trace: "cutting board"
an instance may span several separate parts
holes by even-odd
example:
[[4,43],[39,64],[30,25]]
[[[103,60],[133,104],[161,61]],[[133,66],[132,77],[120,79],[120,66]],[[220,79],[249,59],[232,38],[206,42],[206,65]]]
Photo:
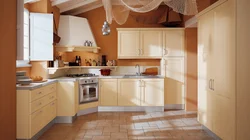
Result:
[[40,83],[47,82],[49,80],[45,79],[41,81],[32,81],[32,83]]
[[158,75],[158,68],[156,67],[151,67],[153,68],[148,68],[145,70],[146,71],[141,74],[148,75]]

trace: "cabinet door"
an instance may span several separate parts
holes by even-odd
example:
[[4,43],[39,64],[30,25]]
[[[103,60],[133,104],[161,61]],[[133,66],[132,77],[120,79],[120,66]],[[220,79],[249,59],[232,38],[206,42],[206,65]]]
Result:
[[31,120],[29,121],[31,121],[30,128],[31,134],[30,132],[31,136],[29,137],[32,137],[45,126],[44,115],[44,108],[41,109],[35,112],[31,115],[29,116],[31,116]]
[[141,106],[164,106],[164,79],[142,79],[141,82]]
[[56,117],[56,100],[52,101],[54,102],[50,102],[47,106],[44,107],[45,112],[44,115],[45,126],[46,125]]
[[117,79],[102,79],[98,82],[100,82],[100,88],[99,92],[100,98],[100,105],[103,106],[117,106],[117,100],[118,96],[117,98],[118,93],[117,88]]
[[165,72],[164,76],[166,77],[165,80],[164,85],[165,83],[165,91],[165,104],[184,104],[184,74],[185,76],[184,69],[184,57],[181,57],[177,58],[167,58],[166,57],[164,66],[165,68]]
[[225,3],[217,7],[214,11],[214,22],[216,26],[214,26],[214,49],[215,54],[213,58],[214,59],[213,64],[214,69],[213,73],[214,77],[213,89],[216,97],[216,104],[215,113],[216,117],[213,119],[215,120],[214,125],[214,131],[220,138],[230,140],[235,140],[235,92],[236,78],[235,73],[236,73],[235,69],[236,65],[235,63],[236,58],[235,54],[236,50],[235,45],[235,32],[233,27],[235,27],[234,16],[233,6],[230,1]]
[[49,60],[53,60],[53,14],[48,14],[34,13],[30,13],[30,60],[35,61]]
[[140,106],[140,80],[138,79],[118,79],[118,105],[121,106]]
[[170,30],[164,31],[164,48],[163,55],[166,56],[184,56],[184,29],[174,29]]
[[140,42],[141,50],[141,56],[144,58],[160,58],[162,57],[163,45],[163,32],[161,31],[140,31],[140,36],[141,44]]
[[211,116],[212,110],[213,110],[211,105],[214,99],[210,94],[211,90],[210,89],[211,86],[212,72],[213,67],[211,66],[213,59],[212,60],[213,52],[213,39],[214,41],[213,34],[213,23],[214,19],[212,11],[199,18],[198,25],[198,121],[202,124],[209,128],[211,131],[212,129],[212,121]]
[[68,82],[64,81],[66,82],[58,82],[57,85],[57,116],[73,116],[77,113],[79,104],[78,95],[79,94],[78,87],[78,82]]
[[139,31],[118,31],[118,59],[123,59],[138,58],[140,54],[139,45]]

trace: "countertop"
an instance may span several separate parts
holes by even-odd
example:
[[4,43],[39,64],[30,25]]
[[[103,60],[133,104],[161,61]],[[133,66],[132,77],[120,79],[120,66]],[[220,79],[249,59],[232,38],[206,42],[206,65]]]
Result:
[[23,85],[17,84],[16,87],[17,90],[32,90],[45,86],[50,84],[55,83],[58,81],[54,79],[48,79],[48,81],[41,83],[32,83],[28,85]]
[[[50,84],[55,83],[59,81],[61,82],[62,81],[70,81],[74,82],[79,80],[82,79],[89,79],[85,77],[78,77],[74,78],[68,77],[60,77],[58,78],[52,79],[48,79],[48,81],[41,83],[32,83],[29,85],[23,85],[17,84],[16,87],[17,90],[33,90]],[[96,76],[96,78],[103,79],[162,79],[165,77],[161,76],[157,75],[158,76],[125,76],[122,75],[118,76]]]

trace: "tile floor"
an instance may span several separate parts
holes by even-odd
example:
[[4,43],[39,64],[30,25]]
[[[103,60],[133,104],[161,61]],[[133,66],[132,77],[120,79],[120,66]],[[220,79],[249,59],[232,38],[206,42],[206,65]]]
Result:
[[73,124],[55,124],[47,131],[41,136],[39,140],[131,140],[159,140],[157,139],[168,140],[214,140],[205,132],[201,129],[201,125],[196,121],[197,114],[192,112],[187,112],[180,110],[178,111],[170,111],[149,113],[139,112],[120,112],[110,113],[104,112],[100,113],[94,113],[82,116],[79,116]]

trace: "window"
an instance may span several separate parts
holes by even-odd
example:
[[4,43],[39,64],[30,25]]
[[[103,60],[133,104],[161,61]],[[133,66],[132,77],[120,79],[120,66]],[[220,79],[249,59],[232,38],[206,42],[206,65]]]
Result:
[[17,12],[18,10],[17,19],[17,57],[16,66],[19,67],[30,66],[29,64],[29,60],[30,38],[30,31],[29,22],[29,12],[28,10],[24,8],[24,4],[23,0],[18,0],[17,3]]
[[24,19],[23,26],[24,24],[24,29],[23,38],[24,36],[23,50],[24,54],[23,55],[24,60],[29,61],[29,47],[30,49],[29,43],[30,45],[29,40],[30,42],[29,30],[30,26],[29,25],[29,11],[26,9],[24,9]]

